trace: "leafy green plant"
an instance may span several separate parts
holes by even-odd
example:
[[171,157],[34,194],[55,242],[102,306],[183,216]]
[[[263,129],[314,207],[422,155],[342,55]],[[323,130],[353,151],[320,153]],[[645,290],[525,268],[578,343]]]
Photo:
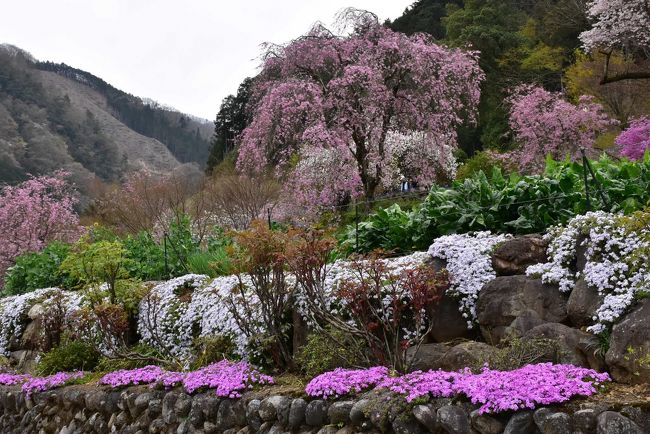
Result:
[[[312,378],[325,372],[331,371],[339,367],[348,368],[359,366],[363,366],[363,362],[358,355],[359,351],[355,351],[349,348],[363,346],[362,342],[350,336],[344,335],[341,331],[331,330],[328,334],[315,332],[308,336],[306,345],[299,350],[296,359],[297,364],[300,369],[308,378]],[[336,339],[335,343],[332,339]]]
[[493,168],[497,167],[501,170],[504,169],[503,165],[496,159],[487,152],[479,152],[469,158],[457,169],[456,180],[460,181],[469,178],[480,171],[487,173],[491,173]]
[[7,272],[5,278],[5,284],[3,294],[10,295],[15,295],[33,291],[40,288],[55,287],[61,287],[66,288],[74,285],[74,281],[68,273],[64,272],[59,269],[60,265],[66,258],[70,249],[69,245],[57,241],[50,243],[41,253],[28,253],[20,256],[16,259],[16,263]]
[[60,266],[60,270],[79,280],[90,293],[91,298],[101,299],[104,288],[102,284],[106,283],[106,291],[113,305],[117,300],[117,289],[118,281],[130,278],[126,266],[129,260],[126,256],[126,250],[120,241],[102,241],[92,242],[88,236],[84,236],[74,245],[69,254]]
[[37,365],[36,370],[39,375],[50,375],[59,372],[67,372],[79,370],[91,371],[97,366],[100,356],[92,345],[76,340],[66,342],[43,354]]
[[584,182],[584,170],[581,164],[566,161],[558,162],[548,159],[545,171],[542,175],[526,176],[515,174],[504,175],[499,168],[494,168],[489,175],[480,170],[461,181],[455,181],[449,189],[435,185],[420,206],[409,212],[393,207],[378,211],[359,224],[358,234],[354,226],[350,226],[341,239],[342,249],[347,252],[367,252],[377,249],[403,252],[426,249],[434,238],[445,234],[487,230],[498,233],[508,232],[518,234],[542,232],[549,226],[565,223],[573,217],[592,209],[630,213],[647,206],[650,201],[650,156],[642,161],[635,162],[625,161],[615,162],[605,157],[591,163],[596,176],[596,182],[590,178],[590,207],[587,206]]

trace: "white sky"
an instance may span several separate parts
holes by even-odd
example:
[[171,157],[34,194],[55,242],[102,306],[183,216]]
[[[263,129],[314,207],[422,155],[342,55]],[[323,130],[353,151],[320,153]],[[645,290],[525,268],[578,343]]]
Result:
[[141,97],[148,97],[187,113],[213,120],[222,99],[235,91],[244,77],[254,75],[259,65],[260,44],[264,42],[284,43],[304,33],[317,21],[330,25],[338,11],[349,6],[370,10],[382,19],[398,17],[414,0],[248,0],[244,1],[200,0],[0,0],[0,43],[13,44],[29,52],[38,59],[64,63],[92,73],[118,88]]

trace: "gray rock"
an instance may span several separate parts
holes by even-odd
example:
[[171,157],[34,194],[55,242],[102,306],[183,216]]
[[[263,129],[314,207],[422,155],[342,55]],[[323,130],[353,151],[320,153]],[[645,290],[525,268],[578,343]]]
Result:
[[591,434],[596,432],[597,420],[598,412],[593,409],[584,409],[575,412],[572,416],[572,426],[575,434]]
[[440,363],[440,368],[447,371],[456,371],[464,368],[478,365],[482,365],[484,360],[497,351],[496,348],[482,342],[466,341],[455,346],[445,354]]
[[416,353],[416,347],[407,348],[406,359],[410,366],[410,370],[420,370],[424,371],[432,369],[434,370],[442,368],[442,361],[445,355],[452,347],[451,345],[442,343],[430,343],[421,345],[418,351]]
[[524,275],[528,266],[536,264],[547,262],[547,243],[540,235],[526,235],[528,236],[517,237],[500,244],[494,251],[492,255],[492,266],[498,276]]
[[571,434],[571,418],[567,413],[555,412],[547,408],[541,408],[534,412],[533,420],[542,434]]
[[277,411],[276,407],[270,399],[272,398],[267,398],[262,400],[259,406],[258,410],[260,418],[264,421],[273,421],[277,419]]
[[261,400],[255,399],[249,402],[246,408],[246,419],[251,429],[255,431],[259,431],[263,423],[263,421],[259,414],[259,409],[261,404]]
[[355,426],[360,426],[367,421],[366,412],[371,402],[367,399],[360,399],[355,403],[350,411],[350,419],[351,423]]
[[152,395],[149,393],[143,393],[136,396],[133,402],[133,408],[135,409],[135,413],[132,413],[133,417],[136,417],[140,414],[146,409],[147,409],[149,405],[149,401],[152,399]]
[[533,418],[533,411],[522,411],[514,414],[507,423],[505,428],[502,434],[534,434],[536,431],[536,427]]
[[478,410],[475,410],[470,413],[470,418],[471,426],[480,434],[498,434],[502,433],[504,429],[504,425],[497,419],[491,416],[484,414],[480,414]]
[[524,335],[523,339],[536,339],[543,338],[552,340],[557,343],[557,349],[551,354],[546,354],[546,360],[559,363],[570,364],[586,367],[602,371],[605,367],[604,361],[595,350],[598,344],[597,338],[591,334],[557,323],[547,323],[536,327],[531,330]]
[[324,427],[323,427],[317,431],[317,434],[337,434],[335,433],[339,430],[335,427],[331,426],[326,426]]
[[299,398],[293,400],[290,407],[288,421],[288,427],[294,430],[300,427],[304,423],[305,419],[305,414],[307,403],[303,398]]
[[155,417],[161,414],[162,410],[162,400],[160,399],[153,399],[149,401],[148,408],[150,415],[154,416]]
[[430,432],[434,432],[437,425],[436,414],[433,409],[429,406],[422,405],[418,405],[413,408],[413,414],[416,420]]
[[174,408],[178,398],[177,394],[173,392],[169,392],[162,398],[162,417],[166,424],[173,424],[177,422],[177,418]]
[[467,326],[467,321],[460,312],[458,300],[448,295],[443,295],[440,302],[427,307],[427,312],[431,321],[432,328],[429,336],[436,342],[448,342],[456,339],[469,338],[474,334]]
[[438,423],[448,434],[470,434],[470,429],[467,415],[461,407],[449,405],[448,406],[444,406],[438,409],[437,414]]
[[413,418],[401,417],[398,416],[393,419],[391,424],[393,432],[396,434],[418,434],[424,432],[421,426]]
[[349,418],[350,412],[354,404],[354,401],[341,401],[332,403],[329,407],[328,412],[329,423],[334,425],[339,424],[344,424],[348,422]]
[[45,309],[42,303],[35,303],[29,310],[27,315],[29,319],[33,321],[39,319],[45,313]]
[[205,421],[203,425],[203,431],[207,434],[215,434],[219,432],[224,432],[219,430],[219,427],[215,424],[211,422],[207,421]]
[[487,342],[497,344],[505,337],[506,329],[518,317],[529,311],[534,311],[543,321],[561,323],[567,321],[567,314],[566,310],[567,296],[559,292],[557,286],[543,283],[538,279],[518,275],[498,277],[485,285],[479,294],[477,305],[477,316],[481,331]]
[[315,400],[308,403],[305,412],[305,420],[307,425],[314,426],[321,426],[327,424],[327,403],[323,400]]
[[625,406],[619,411],[622,415],[630,419],[642,428],[646,432],[650,432],[650,411],[634,406]]
[[542,320],[536,312],[531,310],[528,310],[518,317],[506,328],[504,332],[505,336],[516,338],[520,338],[526,334],[529,331],[538,326],[546,323],[546,321]]
[[161,419],[154,419],[149,426],[149,433],[155,434],[162,433],[165,431],[166,426],[165,422]]
[[611,335],[610,346],[605,358],[610,373],[616,381],[633,384],[650,382],[650,366],[640,363],[639,359],[650,354],[650,316],[650,300],[642,300],[629,314],[623,317],[614,327]]
[[189,412],[187,417],[193,427],[197,428],[202,427],[205,419],[204,415],[203,406],[203,400],[199,397],[195,397],[192,401],[191,408]]
[[597,434],[642,434],[643,430],[638,425],[628,418],[627,418],[619,413],[611,411],[605,411],[598,416],[597,421]]
[[599,295],[598,289],[588,286],[582,277],[576,281],[575,288],[571,291],[567,304],[567,312],[572,325],[578,328],[584,327],[594,324],[593,318],[596,313],[598,308],[603,302],[603,296]]
[[178,396],[174,405],[174,411],[178,417],[184,418],[189,414],[192,404],[192,398],[191,396],[181,392]]
[[216,420],[216,424],[219,430],[222,431],[238,426],[246,425],[246,410],[242,401],[238,399],[225,399],[221,401],[218,410]]
[[213,422],[217,419],[221,401],[218,397],[213,394],[207,394],[199,398],[205,419]]

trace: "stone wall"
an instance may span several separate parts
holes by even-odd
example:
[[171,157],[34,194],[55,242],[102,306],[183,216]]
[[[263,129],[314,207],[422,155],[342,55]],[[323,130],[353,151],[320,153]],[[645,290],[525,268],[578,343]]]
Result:
[[0,432],[22,434],[128,433],[133,434],[156,433],[241,433],[345,433],[367,432],[479,434],[533,434],[537,433],[574,434],[604,433],[611,434],[639,434],[650,431],[650,412],[636,407],[611,408],[606,405],[592,402],[575,403],[569,408],[544,408],[494,416],[480,415],[475,406],[440,398],[425,405],[409,405],[403,398],[377,392],[370,392],[353,400],[327,401],[276,395],[264,397],[251,392],[240,399],[218,399],[212,391],[191,396],[179,390],[155,390],[143,385],[115,391],[105,387],[87,385],[68,387],[38,394],[26,399],[18,387],[0,387]]

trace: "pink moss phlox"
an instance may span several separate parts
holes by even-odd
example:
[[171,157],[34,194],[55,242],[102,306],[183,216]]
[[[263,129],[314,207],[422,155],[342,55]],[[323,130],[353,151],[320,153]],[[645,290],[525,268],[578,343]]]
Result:
[[528,408],[533,410],[538,404],[547,405],[565,402],[576,396],[590,396],[597,392],[595,385],[611,380],[607,373],[599,373],[591,369],[583,368],[571,365],[555,365],[551,363],[540,363],[542,364],[529,365],[513,371],[497,371],[485,369],[479,374],[461,376],[454,386],[458,393],[464,394],[475,404],[482,404],[479,410],[482,413],[490,413]]
[[273,384],[274,381],[272,377],[262,374],[255,370],[246,362],[231,362],[227,360],[223,360],[195,371],[187,373],[183,381],[183,385],[186,391],[190,393],[202,388],[215,389],[217,396],[223,397],[236,398],[241,396],[240,392],[251,388],[255,384]]
[[108,385],[112,387],[120,387],[143,384],[150,384],[160,381],[165,371],[158,366],[151,365],[142,368],[127,370],[120,370],[109,373],[105,375],[99,380],[99,384]]
[[383,382],[389,378],[389,370],[385,367],[374,367],[368,369],[354,370],[339,368],[333,371],[322,374],[316,377],[309,382],[305,390],[308,395],[328,399],[343,396],[352,393],[360,393]]
[[570,365],[555,365],[551,363],[541,363],[510,371],[498,371],[485,368],[477,375],[466,369],[458,372],[434,371],[418,371],[398,377],[389,377],[387,368],[379,367],[362,370],[337,369],[314,378],[306,387],[306,393],[311,396],[323,398],[333,398],[352,393],[360,393],[372,387],[388,389],[404,396],[408,402],[425,397],[453,397],[463,395],[468,398],[475,404],[481,404],[479,411],[483,413],[495,413],[503,411],[512,411],[527,408],[533,409],[538,405],[547,405],[565,402],[576,396],[590,396],[597,392],[596,386],[611,379],[607,373],[600,373],[594,370]]
[[57,372],[59,373],[44,377],[30,377],[22,386],[22,390],[26,397],[30,397],[33,393],[46,391],[65,385],[68,381],[80,378],[86,375],[82,372]]
[[18,374],[0,373],[0,385],[13,385],[20,384],[25,382],[32,377],[28,375]]
[[254,369],[246,362],[231,362],[226,359],[197,370],[185,373],[166,371],[157,366],[149,366],[137,369],[116,371],[105,375],[100,379],[99,384],[109,385],[114,388],[141,384],[161,385],[168,388],[182,384],[187,393],[192,393],[201,389],[215,389],[217,396],[235,398],[241,396],[240,392],[251,388],[257,384],[273,384],[273,378],[263,374]]

